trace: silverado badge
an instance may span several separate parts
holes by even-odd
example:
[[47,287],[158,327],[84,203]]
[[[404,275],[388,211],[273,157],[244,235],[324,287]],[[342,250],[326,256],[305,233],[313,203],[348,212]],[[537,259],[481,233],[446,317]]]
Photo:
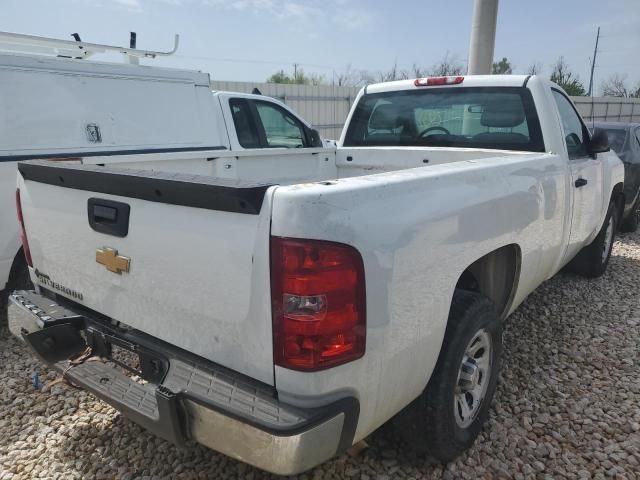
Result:
[[108,247],[104,247],[104,248],[96,250],[96,262],[105,266],[109,271],[120,274],[123,272],[129,272],[130,264],[130,258],[118,255],[118,251]]

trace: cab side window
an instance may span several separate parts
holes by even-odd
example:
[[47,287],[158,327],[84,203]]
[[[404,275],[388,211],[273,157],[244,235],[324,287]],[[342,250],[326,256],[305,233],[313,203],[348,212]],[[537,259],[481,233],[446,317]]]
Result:
[[308,146],[303,125],[285,110],[280,108],[276,105],[267,102],[257,101],[255,103],[258,115],[263,128],[266,139],[266,146],[273,148],[302,148]]
[[587,155],[587,146],[589,139],[588,133],[575,109],[566,96],[553,88],[553,96],[559,111],[562,122],[569,159],[573,159],[583,157]]
[[261,148],[261,144],[257,126],[254,120],[249,101],[245,99],[231,99],[229,103],[238,140],[241,146],[248,149],[253,148]]

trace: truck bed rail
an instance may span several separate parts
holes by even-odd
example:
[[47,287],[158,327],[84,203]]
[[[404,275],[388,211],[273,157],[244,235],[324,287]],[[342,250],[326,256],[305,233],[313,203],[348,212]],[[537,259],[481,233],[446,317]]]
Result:
[[155,202],[221,211],[256,215],[260,212],[266,191],[273,183],[252,183],[241,181],[222,179],[216,177],[144,170],[117,169],[99,166],[64,164],[43,160],[34,160],[18,163],[18,170],[25,180],[68,188],[140,199]]

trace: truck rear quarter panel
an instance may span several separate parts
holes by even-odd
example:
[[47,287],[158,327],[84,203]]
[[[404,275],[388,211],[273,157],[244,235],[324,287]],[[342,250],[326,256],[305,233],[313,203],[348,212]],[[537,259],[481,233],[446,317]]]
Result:
[[352,394],[361,400],[361,415],[355,439],[363,438],[415,398],[425,387],[435,365],[443,339],[453,291],[461,273],[477,259],[505,245],[517,244],[522,252],[521,272],[512,310],[540,283],[556,271],[568,233],[565,215],[568,208],[566,160],[556,154],[522,154],[419,168],[327,182],[278,188],[274,194],[271,235],[341,242],[355,246],[363,256],[366,283],[367,331],[366,354],[359,360],[321,372],[303,373],[275,367],[275,382],[281,398],[302,405],[312,404],[321,398]]

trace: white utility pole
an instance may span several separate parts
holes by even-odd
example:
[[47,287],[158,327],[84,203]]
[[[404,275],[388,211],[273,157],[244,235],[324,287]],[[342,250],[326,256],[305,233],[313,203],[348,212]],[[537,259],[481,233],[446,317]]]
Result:
[[470,40],[467,75],[474,75],[491,74],[492,69],[498,8],[498,0],[474,0],[474,8]]

